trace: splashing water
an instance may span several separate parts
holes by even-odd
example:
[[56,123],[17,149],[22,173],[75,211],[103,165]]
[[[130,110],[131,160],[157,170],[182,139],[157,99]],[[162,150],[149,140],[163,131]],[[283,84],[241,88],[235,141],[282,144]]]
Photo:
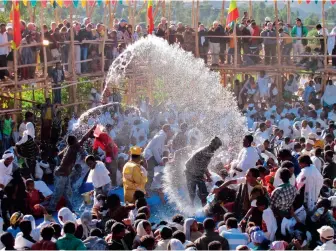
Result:
[[[241,142],[246,130],[244,117],[240,114],[233,94],[221,86],[219,73],[211,71],[205,66],[203,60],[195,58],[192,54],[185,51],[177,45],[171,46],[164,39],[150,36],[129,46],[111,65],[107,78],[103,97],[108,96],[114,88],[125,88],[125,83],[135,75],[146,79],[154,93],[159,93],[166,105],[173,107],[178,114],[192,114],[192,119],[188,120],[189,128],[198,128],[204,136],[201,145],[207,144],[212,136],[218,135],[222,140],[223,146],[219,154],[219,159],[235,157],[241,147]],[[165,168],[164,183],[164,190],[168,197],[170,202],[176,204],[177,209],[189,215],[196,212],[196,208],[190,206],[184,171],[184,163],[193,150],[187,148],[185,152],[177,153],[176,159]]]

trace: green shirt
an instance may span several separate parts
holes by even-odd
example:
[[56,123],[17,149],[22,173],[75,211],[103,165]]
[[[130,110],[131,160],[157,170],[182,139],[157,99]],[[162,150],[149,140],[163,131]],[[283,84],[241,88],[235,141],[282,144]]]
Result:
[[10,136],[12,131],[12,120],[10,119],[7,120],[7,119],[4,120],[3,129],[3,134],[8,135],[6,136]]
[[59,238],[56,242],[56,246],[58,250],[86,250],[86,248],[84,244],[81,240],[77,238],[72,234],[65,234],[65,236]]

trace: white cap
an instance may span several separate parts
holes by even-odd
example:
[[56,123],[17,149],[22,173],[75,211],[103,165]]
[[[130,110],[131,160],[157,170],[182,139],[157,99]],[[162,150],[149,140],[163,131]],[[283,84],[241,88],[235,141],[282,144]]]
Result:
[[317,137],[318,136],[314,133],[309,133],[308,138],[311,139],[316,139]]
[[269,17],[265,17],[265,22],[270,22],[271,20],[271,18]]
[[327,240],[330,240],[334,238],[334,229],[329,226],[324,226],[320,228],[316,231],[321,235],[319,236]]

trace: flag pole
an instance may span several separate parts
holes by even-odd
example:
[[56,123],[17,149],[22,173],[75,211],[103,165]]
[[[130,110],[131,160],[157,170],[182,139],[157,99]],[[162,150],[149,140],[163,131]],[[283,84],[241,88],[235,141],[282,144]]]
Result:
[[[14,73],[15,93],[14,94],[14,109],[17,109],[18,107],[18,102],[17,98],[18,92],[18,54],[17,52],[19,45],[16,45],[16,48],[11,50],[13,50],[13,55]],[[12,22],[13,27],[15,27],[15,23],[14,10],[16,6],[16,1],[13,1],[12,4],[12,12],[13,18]],[[14,122],[15,124],[17,121],[17,116],[15,113],[13,118]]]

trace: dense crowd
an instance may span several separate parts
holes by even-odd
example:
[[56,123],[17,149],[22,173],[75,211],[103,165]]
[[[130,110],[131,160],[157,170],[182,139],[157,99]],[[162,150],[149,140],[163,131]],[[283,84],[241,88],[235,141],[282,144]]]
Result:
[[[336,55],[335,39],[336,33],[336,26],[330,32],[320,24],[316,24],[317,37],[321,44],[312,46],[307,43],[312,40],[304,39],[308,34],[308,29],[303,23],[301,19],[297,17],[295,25],[285,24],[282,20],[274,21],[267,17],[262,25],[258,26],[253,18],[248,17],[248,13],[244,11],[244,15],[237,25],[236,32],[238,37],[236,43],[233,34],[233,27],[225,27],[216,21],[207,29],[204,24],[199,23],[197,29],[199,37],[199,53],[206,63],[211,57],[211,66],[217,66],[221,64],[229,64],[234,61],[233,57],[236,45],[238,54],[237,63],[245,66],[258,64],[262,62],[267,65],[277,63],[276,38],[278,32],[281,52],[281,62],[288,64],[293,64],[301,66],[313,71],[319,68],[323,68],[324,62],[323,58],[314,56],[323,56],[326,49],[328,55]],[[36,44],[36,46],[19,48],[19,64],[29,66],[21,68],[19,72],[20,79],[36,78],[36,64],[39,56],[41,63],[45,60],[49,62],[61,61],[66,72],[74,59],[75,61],[75,74],[81,74],[100,71],[102,67],[102,52],[105,58],[104,67],[106,71],[115,58],[130,44],[147,35],[147,28],[140,24],[135,27],[127,23],[126,19],[114,20],[113,27],[109,28],[101,23],[93,23],[90,18],[84,18],[83,22],[74,21],[72,25],[67,19],[60,23],[52,22],[49,26],[45,24],[42,31],[34,23],[28,23],[21,21],[22,45]],[[195,40],[195,27],[173,22],[168,23],[166,18],[162,17],[160,23],[155,27],[154,35],[165,39],[171,44],[177,43],[184,49],[195,54],[196,49]],[[11,24],[0,24],[0,46],[1,67],[9,66],[9,71],[0,70],[0,80],[6,76],[13,77],[13,54],[9,46],[13,38],[13,30]],[[74,58],[72,56],[70,41],[70,28],[74,33]],[[52,66],[48,66],[49,77],[53,77]],[[332,57],[332,66],[336,68],[336,57]],[[54,78],[55,85],[61,82],[61,78]],[[43,58],[43,45],[46,49],[46,59]],[[43,31],[44,39],[49,42],[41,43]],[[324,37],[328,41],[325,47]]]
[[[152,104],[148,98],[139,101],[136,107],[126,107],[114,104],[114,113],[104,112],[87,122],[90,129],[75,135],[71,132],[77,128],[79,120],[77,113],[68,119],[50,99],[39,107],[41,116],[37,118],[32,111],[25,112],[23,122],[15,125],[10,114],[6,114],[1,121],[0,200],[0,244],[7,250],[21,249],[42,250],[241,250],[336,250],[336,165],[335,161],[336,127],[336,87],[333,79],[329,78],[323,90],[322,77],[315,75],[295,75],[283,76],[283,90],[279,90],[272,77],[262,70],[255,80],[253,76],[245,75],[242,81],[236,80],[232,88],[237,98],[239,108],[246,117],[248,133],[242,140],[242,150],[228,162],[224,160],[213,167],[211,161],[222,147],[221,134],[206,143],[198,123],[201,115],[188,111],[177,111],[174,104]],[[202,204],[204,220],[197,222],[198,218],[176,214],[171,219],[152,222],[151,211],[148,197],[159,196],[162,204],[167,203],[163,188],[164,171],[166,167],[182,157],[188,160],[184,163],[187,191],[185,200],[192,205]],[[84,58],[99,54],[100,46],[86,46],[85,40],[101,39],[105,32],[103,24],[94,25],[86,18],[83,24],[75,23],[76,50]],[[155,34],[167,38],[171,44],[178,42],[187,50],[191,49],[187,38],[192,32],[190,27],[168,25],[163,17]],[[142,36],[141,27],[137,26],[135,33],[125,20],[120,20],[109,34],[131,42]],[[207,30],[200,24],[200,41],[203,52],[208,53],[202,46],[207,41],[211,52],[222,52],[222,40],[207,40],[205,36],[222,32],[222,28],[216,21],[211,29]],[[56,32],[67,35],[71,25],[65,21],[62,25],[52,24],[52,32],[45,26],[45,38],[53,39],[51,45],[60,45],[60,60],[67,60],[68,51],[62,51],[67,44],[58,43]],[[84,182],[92,183],[94,189],[84,194],[81,208],[73,202],[78,193],[78,187]],[[255,23],[243,18],[240,30],[243,34],[254,34],[256,29]],[[37,35],[35,24],[22,24],[24,37],[31,40],[33,34]],[[249,45],[255,40],[242,38],[239,43],[244,52],[242,60],[248,62]],[[305,30],[299,19],[291,31],[292,37],[304,37]],[[64,72],[60,63],[52,72],[55,83],[64,81]],[[77,64],[77,73],[94,70],[93,61]],[[90,94],[91,106],[96,107],[100,102],[101,95],[93,88]],[[265,30],[260,32],[266,37],[273,36],[273,24],[266,19]],[[264,49],[272,54],[274,44],[264,38]],[[117,41],[110,49],[111,61],[117,54],[119,45]],[[293,45],[294,50],[302,50],[304,40],[297,40]],[[54,93],[55,103],[60,103],[59,93]],[[217,64],[216,55],[211,55],[212,64]],[[115,192],[123,187],[123,198]],[[35,69],[27,69],[26,74],[34,73]],[[287,51],[293,48],[286,46]]]

